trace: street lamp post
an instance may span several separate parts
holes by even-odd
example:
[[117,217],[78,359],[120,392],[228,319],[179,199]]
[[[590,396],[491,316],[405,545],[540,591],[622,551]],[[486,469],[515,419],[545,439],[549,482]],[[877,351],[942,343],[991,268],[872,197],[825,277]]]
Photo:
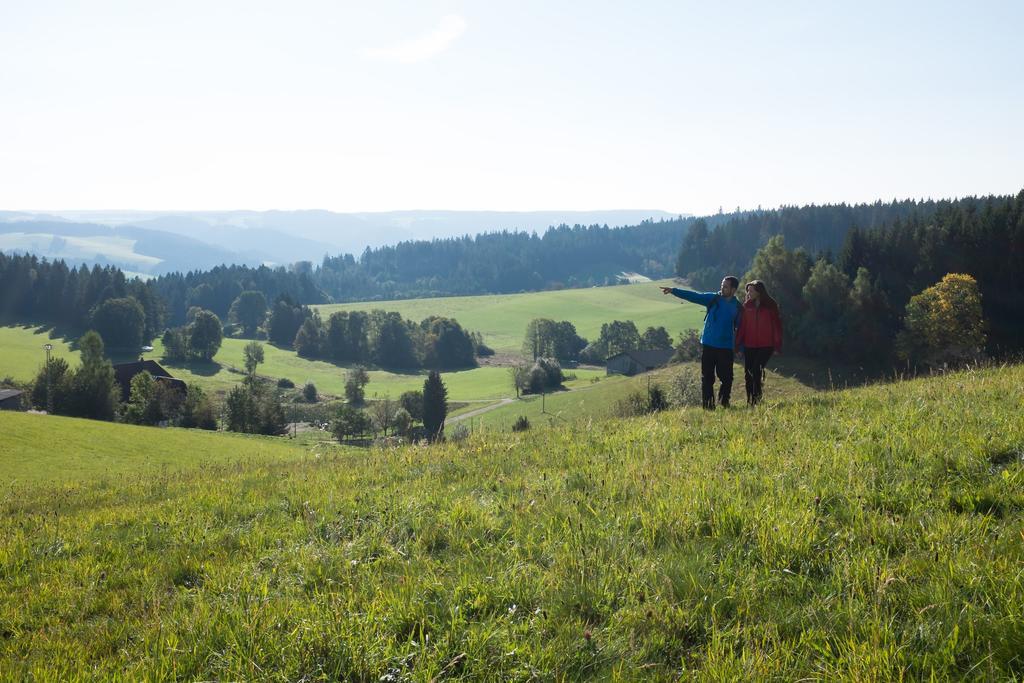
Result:
[[46,370],[47,392],[47,414],[52,414],[53,412],[52,390],[51,377],[52,368],[50,360],[50,356],[53,346],[51,343],[46,343],[43,347],[46,352]]

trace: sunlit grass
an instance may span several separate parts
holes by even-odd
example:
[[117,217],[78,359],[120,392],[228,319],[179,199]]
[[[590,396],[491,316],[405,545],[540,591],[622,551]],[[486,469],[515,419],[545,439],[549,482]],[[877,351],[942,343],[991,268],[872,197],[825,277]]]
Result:
[[78,365],[79,352],[70,349],[66,341],[58,337],[52,337],[35,325],[9,325],[0,327],[0,379],[10,377],[19,382],[32,381],[45,363],[46,352],[42,345],[49,343],[53,345],[51,352],[51,358],[64,358],[71,366]]
[[[209,392],[224,393],[244,379],[244,347],[251,340],[226,338],[212,362],[193,361],[181,363],[163,359],[163,347],[159,338],[153,342],[154,351],[143,353],[144,357],[158,361],[175,377],[198,384]],[[0,327],[0,379],[9,375],[18,381],[28,381],[34,378],[46,359],[43,343],[54,343],[54,357],[65,357],[73,367],[78,364],[78,351],[71,351],[64,340],[54,339],[30,326]],[[300,358],[294,351],[264,343],[265,362],[257,368],[260,374],[274,379],[288,378],[301,388],[306,382],[313,382],[322,394],[343,396],[345,378],[348,368],[324,361]],[[479,401],[499,399],[515,393],[506,367],[483,366],[478,368],[442,373],[452,401]],[[370,384],[365,388],[368,398],[389,396],[395,398],[405,391],[422,389],[427,371],[405,373],[370,369]],[[603,374],[603,370],[574,369],[578,383]],[[131,360],[134,356],[117,356],[116,361]]]
[[380,309],[399,312],[406,318],[418,321],[431,315],[437,315],[455,318],[467,329],[480,332],[487,343],[500,353],[520,353],[527,326],[533,318],[547,318],[572,321],[580,335],[592,341],[597,339],[602,324],[617,320],[633,320],[641,333],[648,326],[665,326],[674,339],[681,331],[701,327],[704,308],[661,293],[658,285],[670,285],[665,282],[515,294],[453,297],[324,305],[316,306],[325,320],[335,311]]
[[[295,460],[270,458],[170,472],[129,474],[113,483],[7,486],[0,501],[0,679],[360,680],[684,679],[737,680],[1006,680],[1024,676],[1024,420],[1024,369],[1017,367],[775,401],[759,408],[707,413],[695,409],[511,435],[485,432],[459,445],[327,453]],[[140,443],[156,443],[172,432],[151,429]],[[244,455],[241,440],[224,451]]]

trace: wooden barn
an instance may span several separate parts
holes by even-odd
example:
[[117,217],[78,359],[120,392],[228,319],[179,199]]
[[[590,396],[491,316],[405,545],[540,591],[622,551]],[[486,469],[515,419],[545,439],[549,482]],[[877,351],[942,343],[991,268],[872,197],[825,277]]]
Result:
[[663,350],[631,351],[618,353],[606,359],[606,374],[610,375],[614,374],[633,375],[666,366],[674,354],[674,349],[665,349]]
[[138,374],[145,371],[149,373],[156,381],[169,384],[173,388],[184,394],[188,387],[183,380],[175,378],[154,360],[139,360],[135,362],[115,364],[113,368],[115,373],[115,379],[120,388],[122,401],[128,401],[130,394],[131,381]]
[[18,411],[25,410],[27,406],[27,402],[28,398],[23,391],[14,389],[0,389],[0,410],[7,410]]

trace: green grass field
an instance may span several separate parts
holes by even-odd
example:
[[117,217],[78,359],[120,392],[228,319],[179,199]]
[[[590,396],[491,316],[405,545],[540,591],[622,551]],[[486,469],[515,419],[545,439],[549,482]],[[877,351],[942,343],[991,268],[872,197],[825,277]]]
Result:
[[[474,419],[474,424],[495,428],[508,428],[518,415],[525,415],[532,421],[540,417],[542,425],[552,420],[564,422],[585,415],[603,415],[630,390],[647,387],[645,378],[606,377],[603,369],[578,368],[567,371],[576,377],[564,384],[571,392],[560,392],[547,396],[543,416],[539,397],[528,397]],[[214,392],[225,392],[242,380],[243,350],[248,340],[226,339],[212,363],[175,363],[162,360],[163,350],[160,340],[154,341],[154,352],[143,355],[159,361],[175,376]],[[331,363],[300,358],[294,352],[264,344],[266,362],[259,367],[260,374],[274,378],[287,377],[300,386],[311,380],[322,394],[342,396],[346,369]],[[508,371],[505,367],[484,366],[476,369],[442,374],[452,401],[491,402],[514,395]],[[0,327],[4,353],[0,359],[0,378],[9,374],[19,381],[31,380],[43,362],[39,358],[34,366],[31,360],[48,338],[31,327]],[[406,390],[421,389],[426,373],[402,374],[372,369],[366,390],[368,398],[389,396],[396,397]],[[54,355],[62,355],[74,364],[77,360],[77,352],[69,350],[65,342],[56,338]],[[471,405],[458,412],[473,410]]]
[[[252,454],[266,442],[208,434],[206,446],[160,444],[182,432],[104,424],[105,434],[87,434],[81,421],[0,414],[3,435],[42,425],[21,447],[53,452],[8,463],[0,500],[0,679],[7,680],[535,680],[1019,680],[1024,673],[1024,367],[1018,366],[839,392],[823,392],[712,414],[689,408],[631,420],[606,420],[517,434],[483,432],[458,445],[322,453],[316,458]],[[120,461],[117,447],[95,463],[108,477],[74,484],[45,474],[83,457],[64,443],[80,430],[79,444],[120,439],[134,456]],[[135,467],[146,452],[200,451],[219,452],[224,460],[157,476]]]
[[30,325],[9,325],[0,327],[0,379],[10,377],[19,382],[26,382],[34,379],[39,369],[44,366],[46,355],[43,345],[50,342],[53,346],[51,356],[65,359],[73,366],[78,364],[79,353],[70,349],[66,341],[58,337],[52,337],[46,332],[40,332],[38,327]]
[[[329,362],[301,358],[292,351],[264,344],[265,362],[258,367],[259,374],[275,378],[288,377],[299,387],[312,380],[320,392],[338,396],[343,395],[347,369]],[[249,340],[225,339],[212,364],[165,364],[171,373],[188,381],[194,381],[213,390],[226,390],[243,379],[240,371],[244,366],[243,350]],[[475,401],[502,398],[514,392],[507,368],[483,366],[474,369],[442,373],[452,401]],[[368,398],[390,396],[395,398],[403,392],[422,388],[428,372],[398,373],[380,370],[371,370],[366,392]],[[603,370],[577,369],[578,383],[603,374]],[[154,346],[153,359],[162,358],[163,351],[158,339]]]
[[11,488],[28,483],[50,482],[75,483],[99,479],[119,480],[140,475],[150,476],[164,472],[252,460],[259,461],[295,460],[310,455],[306,449],[297,448],[289,439],[183,429],[159,429],[55,416],[35,415],[0,411],[0,432],[5,436],[0,441],[0,479]]
[[[17,381],[33,380],[46,357],[41,345],[49,341],[55,345],[54,355],[66,357],[73,365],[77,363],[78,353],[68,349],[66,342],[48,337],[45,333],[37,333],[33,327],[9,326],[0,328],[0,379],[9,375]],[[154,341],[154,351],[143,355],[158,361],[176,377],[196,383],[211,392],[225,392],[242,380],[244,364],[243,349],[250,340],[224,339],[221,349],[210,363],[200,362],[180,363],[164,361],[162,342],[158,339]],[[311,380],[321,393],[339,396],[343,394],[346,368],[328,362],[303,359],[292,351],[264,344],[265,361],[257,371],[262,375],[274,378],[289,378],[299,387]],[[478,401],[498,399],[514,394],[507,368],[483,366],[475,369],[443,373],[451,401]],[[370,383],[366,388],[367,396],[396,397],[406,390],[421,389],[427,373],[397,373],[380,370],[370,370]],[[579,379],[567,386],[576,386],[602,374],[603,370],[584,369],[573,370]]]
[[[573,383],[573,390],[553,392],[544,396],[530,395],[475,417],[473,423],[473,428],[508,431],[519,416],[525,416],[535,428],[564,426],[579,421],[590,421],[606,419],[614,414],[617,403],[633,392],[646,392],[649,386],[659,386],[667,390],[674,376],[686,370],[699,375],[699,363],[672,366],[633,377],[598,375],[596,381],[582,380]],[[813,391],[794,379],[770,372],[765,387],[767,403],[774,404],[805,395]],[[738,363],[734,370],[734,375],[733,400],[741,405],[745,400],[742,366]]]
[[[469,329],[482,332],[486,341],[501,353],[518,354],[528,321],[537,316],[572,321],[581,335],[595,339],[602,323],[617,319],[633,319],[641,331],[650,325],[664,325],[674,337],[680,331],[699,326],[704,312],[698,307],[661,294],[654,283],[509,295],[441,298],[317,307],[325,317],[335,310],[380,308],[397,311],[416,321],[431,315],[453,316]],[[79,356],[61,339],[51,339],[31,326],[0,326],[0,379],[9,376],[18,381],[32,380],[45,359],[42,344],[49,341],[55,344],[55,355],[66,357],[73,365]],[[165,363],[160,339],[153,341],[154,351],[143,355],[161,362],[175,376],[214,392],[225,392],[242,380],[243,350],[248,340],[226,339],[211,363]],[[345,369],[330,362],[305,360],[293,352],[264,344],[265,360],[258,373],[273,378],[288,378],[300,386],[311,380],[320,392],[337,396],[343,393]],[[514,394],[506,369],[488,366],[443,374],[452,401],[480,401],[504,398]],[[371,370],[367,396],[396,396],[407,390],[421,388],[427,373],[408,374]],[[575,387],[604,372],[580,368],[574,371],[580,380],[568,386]]]
[[325,320],[334,311],[380,309],[399,312],[406,318],[417,322],[431,315],[445,316],[457,319],[464,328],[482,333],[485,341],[498,352],[518,354],[521,350],[526,329],[531,319],[544,317],[572,322],[580,335],[590,340],[597,339],[602,324],[617,320],[633,320],[641,333],[647,326],[665,326],[674,339],[681,331],[701,327],[705,309],[661,293],[657,286],[668,284],[654,282],[618,286],[503,295],[471,296],[323,305],[315,306]]

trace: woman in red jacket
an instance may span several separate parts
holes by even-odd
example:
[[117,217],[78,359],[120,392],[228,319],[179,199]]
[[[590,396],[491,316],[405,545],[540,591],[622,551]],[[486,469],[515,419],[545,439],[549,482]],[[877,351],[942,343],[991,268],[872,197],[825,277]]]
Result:
[[746,285],[746,299],[741,312],[740,321],[736,336],[736,349],[744,352],[745,381],[748,404],[755,405],[761,400],[762,396],[765,366],[773,353],[781,351],[782,341],[782,323],[777,302],[770,296],[763,282],[759,280],[753,280]]

